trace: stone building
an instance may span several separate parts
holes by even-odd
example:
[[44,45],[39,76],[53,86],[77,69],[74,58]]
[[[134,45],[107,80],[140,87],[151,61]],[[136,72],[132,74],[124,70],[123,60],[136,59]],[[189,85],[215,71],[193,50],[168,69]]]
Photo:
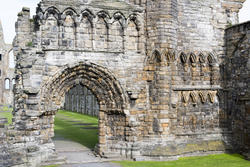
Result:
[[69,100],[68,95],[73,95],[77,87],[82,87],[92,93],[98,103],[99,131],[99,140],[94,151],[102,157],[113,158],[124,158],[137,160],[162,159],[171,159],[181,156],[199,155],[229,151],[244,153],[249,151],[249,31],[250,22],[227,29],[226,28],[238,22],[238,12],[245,0],[202,0],[198,1],[194,0],[130,0],[42,0],[37,7],[36,15],[31,20],[29,8],[25,8],[19,13],[16,28],[17,34],[14,43],[14,52],[17,62],[15,71],[16,77],[14,122],[8,129],[8,133],[2,133],[2,141],[0,149],[4,151],[0,157],[9,157],[1,164],[16,165],[37,166],[55,153],[54,145],[51,139],[54,134],[54,116],[59,108],[67,106]]
[[13,105],[13,86],[15,83],[14,73],[14,69],[13,65],[10,65],[10,59],[11,57],[13,61],[12,63],[14,64],[13,56],[12,45],[8,44],[7,45],[4,41],[3,28],[2,30],[1,20],[0,23],[0,104],[3,105]]

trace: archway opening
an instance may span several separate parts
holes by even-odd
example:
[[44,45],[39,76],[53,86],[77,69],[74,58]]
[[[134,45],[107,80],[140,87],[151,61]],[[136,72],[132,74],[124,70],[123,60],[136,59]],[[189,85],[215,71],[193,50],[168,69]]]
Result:
[[99,103],[96,97],[92,92],[92,91],[85,86],[81,84],[76,84],[65,93],[64,105],[57,113],[54,120],[55,128],[55,134],[54,141],[56,145],[57,149],[64,150],[64,146],[60,144],[61,140],[67,140],[68,144],[76,145],[74,142],[81,144],[82,146],[78,145],[78,150],[85,150],[84,146],[92,150],[98,143],[98,136],[99,132],[98,127],[99,112],[100,106],[99,108]]
[[[81,62],[74,66],[68,66],[55,74],[51,79],[43,85],[40,94],[42,98],[40,102],[40,108],[43,113],[39,118],[45,121],[43,126],[40,127],[46,129],[45,134],[47,134],[42,136],[42,141],[52,141],[50,140],[54,135],[54,129],[56,133],[58,129],[63,132],[64,128],[57,129],[54,125],[54,116],[57,117],[61,109],[67,108],[76,112],[70,112],[66,111],[69,117],[73,117],[81,112],[89,114],[94,112],[97,116],[96,111],[100,111],[98,113],[97,123],[92,130],[98,126],[96,130],[95,139],[97,134],[96,146],[91,145],[91,148],[95,147],[95,152],[101,156],[110,156],[114,154],[120,154],[121,148],[125,147],[126,135],[129,131],[128,124],[126,117],[128,113],[128,99],[119,82],[110,71],[103,67],[87,62]],[[87,101],[88,97],[94,99],[91,104],[98,103],[98,104],[87,106],[82,104]],[[83,124],[87,122],[71,122],[68,128],[74,124]],[[78,101],[82,98],[86,98],[81,102]],[[93,116],[87,116],[88,119],[93,118]],[[48,127],[47,120],[51,120],[49,123]],[[92,111],[87,109],[92,107]],[[57,119],[55,119],[55,124],[57,124]],[[82,92],[78,92],[80,88]],[[84,137],[88,137],[87,133]],[[71,100],[69,99],[71,94]],[[75,121],[81,121],[80,119]]]

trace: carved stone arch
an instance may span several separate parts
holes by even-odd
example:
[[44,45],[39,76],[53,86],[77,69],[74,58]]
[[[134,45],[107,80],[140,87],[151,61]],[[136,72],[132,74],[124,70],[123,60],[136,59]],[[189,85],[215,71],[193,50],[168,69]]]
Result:
[[63,10],[62,14],[66,15],[77,16],[78,15],[77,11],[73,8],[72,7],[68,7]]
[[[43,83],[39,92],[38,96],[41,97],[39,103],[40,119],[48,119],[48,116],[53,122],[53,117],[58,109],[60,109],[62,105],[63,107],[65,94],[72,88],[72,86],[80,84],[85,86],[94,94],[96,98],[99,103],[99,141],[96,152],[103,156],[112,152],[112,144],[109,143],[120,142],[124,143],[126,135],[124,131],[119,131],[119,129],[125,129],[128,123],[126,118],[129,116],[129,101],[127,95],[117,79],[115,77],[113,73],[106,68],[93,63],[85,62],[80,62],[72,65],[67,65],[62,69],[56,72],[50,79]],[[50,136],[50,137],[54,135],[52,130],[53,126],[45,126],[49,128],[43,130]]]
[[94,15],[89,9],[86,9],[82,11],[78,18],[77,26],[76,43],[77,47],[86,49],[87,50],[92,50],[93,48],[93,42],[94,36],[93,38],[94,31],[94,27],[93,20],[95,16]]
[[181,52],[179,56],[179,59],[182,64],[186,64],[188,59],[188,56],[185,52]]
[[103,10],[101,12],[100,10],[97,14],[98,18],[100,18],[104,20],[105,24],[107,29],[109,29],[109,23],[111,18],[108,12]]
[[209,68],[210,78],[210,84],[213,85],[218,84],[219,80],[218,79],[219,74],[220,76],[219,72],[220,70],[217,58],[215,55],[215,53],[209,52],[207,58]]
[[128,18],[128,22],[131,22],[132,21],[136,26],[137,31],[139,32],[141,27],[141,24],[138,18],[139,16],[135,13],[131,13],[133,14],[130,14]]
[[137,16],[136,14],[132,14],[128,16],[127,21],[125,33],[126,39],[126,44],[125,46],[126,50],[133,51],[137,51],[138,53],[141,49],[141,41],[140,32],[141,34],[139,20],[138,21]]
[[52,6],[48,8],[44,11],[44,16],[43,14],[44,18],[42,19],[46,20],[49,16],[50,14],[54,15],[54,17],[58,20],[59,20],[60,14],[60,12],[56,7]]
[[200,51],[198,58],[200,63],[203,64],[206,62],[206,58],[204,54],[201,52]]
[[39,28],[37,27],[41,32],[41,45],[43,45],[43,47],[50,48],[54,48],[58,47],[59,30],[60,18],[60,11],[55,7],[53,6],[46,9],[43,15],[43,20],[40,20]]
[[156,49],[152,50],[150,53],[149,51],[144,61],[144,64],[147,65],[156,65],[154,64],[158,63],[162,61],[162,56],[161,52]]
[[174,62],[176,59],[176,54],[174,50],[165,50],[163,54],[163,56],[167,59],[165,60],[169,63],[170,62]]
[[121,12],[118,12],[114,13],[112,20],[110,24],[110,28],[109,39],[110,45],[109,45],[111,50],[119,52],[123,52],[125,48],[125,37],[124,39],[125,31],[124,27],[125,25],[126,19],[122,13]]
[[196,63],[197,61],[197,57],[195,53],[191,52],[190,55],[189,59],[191,63]]
[[76,45],[77,38],[76,40],[77,33],[76,35],[77,21],[78,17],[76,11],[72,8],[69,7],[69,8],[64,9],[64,10],[61,15],[60,20],[60,31],[61,31],[59,36],[60,40],[59,45],[65,46],[68,48],[74,48]]
[[93,20],[95,17],[96,16],[92,13],[94,12],[92,12],[88,9],[86,9],[82,11],[81,14],[81,19],[82,21],[83,17],[87,17],[89,22],[91,23],[92,29],[93,27]]
[[58,72],[46,83],[44,83],[41,89],[40,94],[42,98],[40,106],[41,106],[40,110],[44,110],[47,111],[53,109],[58,109],[60,108],[63,96],[73,83],[81,83],[89,88],[97,97],[101,104],[100,106],[102,110],[111,111],[117,110],[118,112],[128,109],[128,99],[118,80],[114,76],[112,73],[105,68],[92,63],[82,62],[73,66],[69,66]]
[[156,63],[160,63],[163,62],[163,58],[161,52],[159,50],[155,49],[152,53],[150,60],[150,63],[152,64]]
[[78,14],[77,13],[73,8],[69,7],[65,9],[64,10],[61,15],[61,20],[64,21],[65,21],[66,17],[69,16],[73,19],[75,26],[76,26]]
[[197,102],[197,96],[195,92],[193,91],[191,91],[190,94],[190,98],[191,102],[196,104]]
[[208,64],[211,65],[217,62],[216,61],[214,54],[210,52],[209,54],[208,52],[207,58]]
[[114,21],[118,21],[124,30],[126,22],[126,18],[122,12],[118,11],[119,12],[115,12],[113,15],[113,17]]
[[94,46],[95,50],[101,51],[105,51],[109,50],[110,46],[109,41],[109,33],[110,25],[109,27],[110,19],[111,19],[107,11],[101,11],[97,13],[97,22],[96,20],[94,27],[95,25],[95,35],[94,40],[95,38]]

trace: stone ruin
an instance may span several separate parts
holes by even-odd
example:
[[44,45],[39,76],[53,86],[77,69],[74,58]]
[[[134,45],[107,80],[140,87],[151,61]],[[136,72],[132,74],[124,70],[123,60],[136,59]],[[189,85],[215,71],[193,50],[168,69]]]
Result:
[[8,44],[5,43],[4,38],[2,26],[0,20],[0,105],[7,105],[12,106],[13,104],[13,89],[15,82],[14,66],[14,60],[11,63],[13,63],[11,66],[10,64],[10,59],[11,57],[13,60],[14,57],[12,49],[12,45]]
[[250,141],[250,97],[249,80],[250,59],[249,55],[250,21],[240,25],[230,26],[238,23],[238,12],[245,0],[202,0],[198,1],[192,0],[84,0],[42,0],[38,5],[35,16],[30,20],[30,9],[24,8],[18,15],[18,19],[16,23],[16,35],[13,45],[17,63],[15,68],[16,80],[14,100],[13,124],[0,131],[0,166],[37,166],[55,154],[54,144],[51,139],[54,135],[54,117],[58,109],[66,107],[68,96],[76,86],[83,86],[90,91],[98,103],[99,131],[99,140],[94,151],[100,156],[106,158],[123,158],[137,160],[164,160],[176,158],[180,156],[203,155],[228,151],[241,153],[249,157]]

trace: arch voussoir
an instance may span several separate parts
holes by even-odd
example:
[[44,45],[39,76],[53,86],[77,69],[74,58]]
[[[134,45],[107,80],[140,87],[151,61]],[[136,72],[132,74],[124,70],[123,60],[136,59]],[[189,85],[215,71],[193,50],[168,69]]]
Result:
[[122,111],[126,106],[126,102],[127,98],[123,91],[121,86],[112,73],[105,68],[92,63],[80,63],[74,66],[68,66],[59,72],[54,75],[49,82],[47,82],[41,91],[42,97],[47,107],[46,111],[51,109],[48,108],[60,108],[61,104],[63,100],[62,99],[67,91],[77,84],[81,84],[85,86],[92,91],[97,98],[100,104],[101,109],[107,111]]

